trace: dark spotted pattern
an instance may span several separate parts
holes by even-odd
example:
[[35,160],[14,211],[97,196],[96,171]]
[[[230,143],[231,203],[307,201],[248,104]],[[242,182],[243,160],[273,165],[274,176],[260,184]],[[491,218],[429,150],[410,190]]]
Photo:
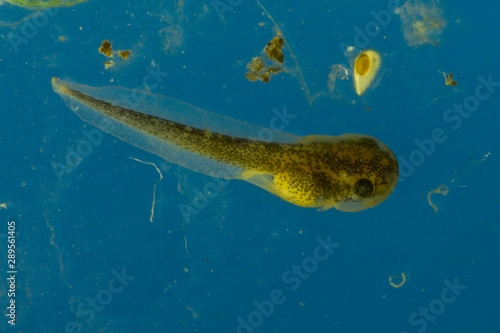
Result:
[[294,143],[286,143],[264,142],[214,133],[120,107],[93,98],[78,91],[64,87],[64,93],[111,118],[136,129],[189,151],[223,163],[251,171],[251,175],[272,175],[273,183],[271,191],[284,199],[300,206],[313,207],[333,206],[339,202],[360,201],[366,198],[384,195],[383,199],[389,195],[397,182],[398,170],[397,162],[392,151],[376,139],[368,136],[348,134],[334,138],[318,136],[310,140],[305,139]]

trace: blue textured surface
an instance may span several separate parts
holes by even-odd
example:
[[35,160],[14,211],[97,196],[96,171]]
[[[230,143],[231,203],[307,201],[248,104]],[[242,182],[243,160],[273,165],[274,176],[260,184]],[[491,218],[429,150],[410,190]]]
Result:
[[[0,321],[0,331],[21,332],[498,332],[499,214],[498,137],[500,82],[487,90],[479,77],[499,82],[497,5],[490,1],[479,6],[463,1],[441,3],[447,24],[437,46],[409,47],[404,40],[400,18],[392,12],[390,22],[365,43],[382,54],[384,73],[379,85],[365,96],[356,97],[348,81],[342,81],[343,98],[328,96],[326,82],[330,65],[346,62],[339,44],[356,45],[355,27],[363,30],[375,19],[370,12],[387,9],[387,1],[323,1],[312,4],[296,1],[263,2],[289,42],[312,94],[323,93],[310,106],[295,75],[296,68],[288,55],[285,62],[287,72],[276,76],[268,83],[246,81],[245,66],[274,35],[272,24],[255,1],[167,1],[163,4],[92,1],[43,13],[15,26],[0,26],[0,102],[1,182],[0,203],[6,202],[8,209],[0,209],[0,302],[2,309],[8,305],[6,221],[16,220],[17,242],[16,326],[12,328],[4,317]],[[414,165],[400,165],[402,181],[388,199],[375,208],[356,213],[321,212],[292,205],[243,181],[231,181],[202,203],[196,194],[218,181],[168,163],[107,134],[72,166],[70,152],[90,146],[84,132],[92,130],[71,111],[49,85],[52,76],[94,86],[115,85],[144,88],[145,79],[153,93],[169,96],[221,114],[268,127],[276,108],[295,116],[284,129],[297,135],[359,133],[375,136],[390,147],[400,159]],[[131,49],[131,57],[104,71],[105,57],[96,51],[104,39],[110,39],[115,49]],[[443,119],[456,104],[472,102],[479,91],[479,108],[460,121]],[[0,10],[2,23],[16,22],[31,12],[3,3]],[[437,127],[448,137],[426,156],[414,141],[428,142]],[[134,161],[130,157],[156,163],[164,176],[157,186],[154,222],[149,221],[154,183],[159,179],[155,167]],[[312,260],[319,238],[336,243],[325,261]],[[436,215],[427,201],[427,193],[441,185],[448,185],[450,194],[431,196],[439,210]],[[158,85],[146,77],[154,64],[167,74]],[[453,72],[458,87],[446,86],[440,71]],[[179,210],[184,204],[198,210],[187,222]],[[398,283],[403,272],[407,282],[399,289],[388,284],[389,275]],[[292,273],[293,266],[312,265],[309,273]],[[451,292],[449,283],[466,286]],[[53,165],[67,166],[61,174]],[[272,311],[265,307],[276,297]],[[116,278],[125,272],[129,279]]]

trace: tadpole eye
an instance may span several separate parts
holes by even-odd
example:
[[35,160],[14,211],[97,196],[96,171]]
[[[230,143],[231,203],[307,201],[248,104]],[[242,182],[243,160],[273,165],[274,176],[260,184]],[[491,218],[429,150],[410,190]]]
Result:
[[354,193],[360,197],[362,198],[366,198],[371,196],[374,190],[374,188],[373,184],[370,180],[366,179],[359,179],[355,184],[353,188]]

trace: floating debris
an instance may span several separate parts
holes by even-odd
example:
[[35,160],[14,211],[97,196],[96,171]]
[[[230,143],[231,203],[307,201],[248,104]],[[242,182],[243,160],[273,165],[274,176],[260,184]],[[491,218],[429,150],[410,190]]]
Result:
[[108,40],[104,40],[98,50],[99,52],[107,57],[113,57],[112,49],[112,45]]
[[276,36],[266,45],[265,50],[270,61],[276,62],[280,64],[283,64],[284,60],[284,56],[282,50],[284,43],[284,38],[279,36]]
[[158,35],[162,38],[163,44],[163,49],[166,54],[172,54],[179,53],[183,48],[184,44],[183,29],[178,25],[171,25],[160,30]]
[[126,50],[127,51],[120,51],[116,52],[121,56],[121,58],[125,60],[126,59],[130,56],[130,51]]
[[[273,24],[275,32],[278,36],[283,38],[284,42],[284,48],[288,50],[289,54],[295,65],[295,71],[287,71],[292,74],[295,74],[308,101],[311,106],[313,101],[317,96],[311,96],[310,92],[301,70],[297,60],[284,35],[277,23],[274,19],[266,9],[260,2],[259,0],[256,0],[257,4],[262,9],[264,13]],[[258,26],[264,26],[261,21]]]
[[445,80],[445,85],[457,86],[457,82],[454,80],[453,79],[453,73],[446,74],[445,72],[439,72],[442,73]]
[[490,159],[491,153],[489,152],[481,156],[469,158],[456,170],[455,169],[454,175],[450,182],[455,186],[464,188],[468,187],[468,183],[470,183],[472,177],[482,177],[482,170],[485,166],[486,162]]
[[[113,51],[112,48],[112,44],[108,40],[104,40],[98,50],[99,52],[109,58],[114,58],[114,54],[116,54],[121,57],[121,59],[125,60],[126,59],[130,56],[131,52],[129,50],[125,50]],[[104,66],[106,70],[107,69],[115,65],[116,64],[114,60],[109,60],[104,62]]]
[[437,213],[439,208],[431,202],[431,195],[436,193],[441,194],[447,197],[449,189],[448,188],[446,185],[439,185],[437,189],[433,190],[432,190],[428,193],[427,198],[429,205],[433,208],[435,213]]
[[184,53],[185,41],[185,36],[183,28],[183,25],[187,20],[184,15],[184,7],[185,1],[169,1],[162,6],[162,9],[167,11],[157,14],[161,19],[160,27],[161,26],[167,25],[159,30],[158,33],[162,41],[163,48],[163,52],[168,55],[178,55]]
[[442,33],[447,24],[446,20],[442,17],[443,11],[438,5],[438,2],[433,0],[427,3],[420,0],[409,0],[403,5],[395,9],[394,12],[400,17],[402,24],[401,29],[407,44],[410,46],[418,46],[426,44],[430,44],[436,46],[440,45],[439,37]]
[[343,80],[348,78],[349,77],[349,73],[347,69],[341,65],[339,64],[335,64],[330,67],[331,69],[330,74],[329,72],[327,84],[329,92],[332,93],[335,88],[336,78]]
[[115,65],[115,62],[112,60],[108,60],[110,61],[105,61],[104,64],[105,69],[107,69]]
[[[401,287],[405,284],[406,280],[406,278],[405,273],[401,273],[399,278],[397,275],[391,276],[389,276],[389,283],[392,287],[396,288],[400,288]],[[401,281],[401,282],[397,284],[393,282],[393,278],[402,280]]]
[[[151,206],[150,222],[152,223],[153,221],[155,209],[156,197],[156,187],[159,182],[163,179],[163,176],[160,170],[155,163],[141,160],[133,157],[128,157],[131,159],[140,163],[141,163],[154,166],[159,175],[159,179],[154,183],[153,189],[152,208]],[[186,240],[186,253],[187,251],[187,238]]]
[[278,35],[273,38],[270,42],[268,42],[262,51],[260,56],[254,58],[248,63],[246,67],[248,70],[245,76],[249,81],[253,82],[258,80],[262,82],[269,82],[272,75],[282,72],[282,67],[284,60],[284,55],[282,51],[284,43],[284,38]]

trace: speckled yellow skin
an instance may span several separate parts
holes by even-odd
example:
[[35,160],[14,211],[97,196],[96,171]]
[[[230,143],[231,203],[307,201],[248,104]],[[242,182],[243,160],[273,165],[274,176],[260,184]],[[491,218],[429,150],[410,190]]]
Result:
[[58,85],[59,92],[72,97],[91,108],[126,125],[194,153],[245,170],[234,178],[244,179],[261,187],[293,204],[304,207],[314,207],[322,209],[336,208],[343,211],[358,211],[375,206],[387,198],[396,185],[398,177],[398,166],[396,158],[390,149],[375,138],[363,135],[347,134],[335,137],[327,136],[310,136],[304,137],[293,143],[265,142],[215,133],[134,111],[99,100],[62,85]]

